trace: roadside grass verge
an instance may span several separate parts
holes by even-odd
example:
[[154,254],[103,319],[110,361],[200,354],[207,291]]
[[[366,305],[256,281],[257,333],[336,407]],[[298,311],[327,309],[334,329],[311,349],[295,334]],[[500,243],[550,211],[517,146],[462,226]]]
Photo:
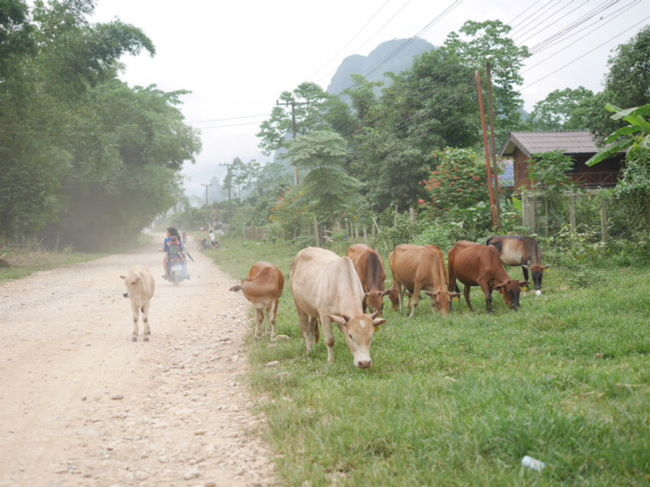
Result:
[[[118,248],[96,253],[77,252],[68,248],[60,251],[50,251],[43,249],[40,245],[32,243],[19,245],[0,245],[0,256],[9,263],[9,267],[0,267],[0,283],[10,280],[24,278],[35,272],[94,260],[115,253],[127,250],[128,247]],[[142,234],[133,247],[144,245],[151,241],[151,236]]]
[[[342,335],[336,330],[336,364],[327,364],[325,344],[319,344],[311,356],[307,356],[288,282],[280,307],[278,331],[291,337],[288,341],[251,340],[252,382],[270,426],[271,441],[279,455],[278,466],[286,485],[463,486],[649,485],[650,481],[650,350],[648,268],[601,267],[592,269],[593,285],[573,286],[571,272],[554,267],[545,277],[545,295],[525,294],[520,312],[507,310],[500,295],[495,293],[495,314],[486,314],[484,297],[478,288],[472,288],[473,314],[461,301],[447,320],[432,313],[429,299],[423,299],[413,320],[386,307],[386,323],[375,336],[372,351],[374,366],[367,371],[355,368]],[[236,277],[244,277],[255,260],[269,260],[287,273],[297,250],[280,245],[233,241],[226,242],[216,261]],[[542,473],[519,466],[524,454],[547,462]],[[264,365],[274,359],[281,363],[276,368]],[[510,274],[519,278],[521,270],[513,268]]]

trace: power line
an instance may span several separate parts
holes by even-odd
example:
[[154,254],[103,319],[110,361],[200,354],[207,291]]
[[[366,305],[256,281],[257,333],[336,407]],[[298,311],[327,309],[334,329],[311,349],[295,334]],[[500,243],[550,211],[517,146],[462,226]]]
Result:
[[[584,35],[578,38],[573,41],[574,44],[579,41],[587,37],[597,30],[604,27],[638,3],[636,2],[619,9],[618,13],[605,22],[598,25]],[[546,46],[535,53],[536,54],[561,42],[565,41],[591,27],[594,27],[595,24],[591,24],[569,36],[566,37]],[[564,50],[560,49],[537,63],[528,67],[521,72],[525,73],[553,58]],[[600,20],[596,21],[600,23]]]
[[387,0],[370,18],[361,28],[357,30],[357,31],[343,47],[342,47],[333,55],[318,69],[311,75],[307,79],[315,78],[318,73],[319,73],[344,50],[357,38],[360,34],[377,16],[390,2],[392,0]]
[[365,41],[361,45],[357,47],[356,51],[360,51],[363,46],[364,46],[380,32],[396,17],[398,16],[411,1],[412,0],[407,0],[386,22]]
[[536,80],[524,86],[521,90],[523,91],[563,69],[569,66],[578,60],[595,51],[606,44],[630,30],[648,20],[650,17],[649,15],[637,23],[628,28],[612,37],[588,51],[567,63],[559,68]]
[[422,28],[408,39],[388,55],[374,65],[371,69],[366,72],[366,76],[368,76],[376,71],[377,69],[404,49],[419,36],[431,28],[436,23],[447,15],[460,4],[464,0],[456,0]]

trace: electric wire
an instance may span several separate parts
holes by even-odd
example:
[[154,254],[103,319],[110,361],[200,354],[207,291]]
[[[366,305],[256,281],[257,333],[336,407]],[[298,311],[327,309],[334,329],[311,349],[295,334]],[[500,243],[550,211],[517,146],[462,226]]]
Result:
[[569,62],[540,78],[532,82],[527,84],[520,89],[523,91],[527,89],[554,74],[562,70],[591,53],[602,47],[613,40],[617,38],[646,21],[650,19],[650,15],[640,21],[610,38],[581,55],[573,59]]

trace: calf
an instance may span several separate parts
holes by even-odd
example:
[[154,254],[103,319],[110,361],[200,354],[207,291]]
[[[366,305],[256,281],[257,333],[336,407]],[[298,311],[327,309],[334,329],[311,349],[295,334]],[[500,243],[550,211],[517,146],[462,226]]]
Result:
[[513,236],[495,236],[487,240],[487,245],[491,245],[497,248],[501,260],[505,265],[512,266],[521,266],[523,274],[524,280],[528,282],[528,272],[530,269],[534,287],[538,295],[541,294],[542,287],[543,271],[551,267],[542,265],[542,260],[543,254],[537,241],[531,237]]
[[364,313],[362,307],[365,294],[360,279],[349,257],[341,257],[328,250],[315,247],[310,247],[300,251],[294,260],[291,271],[291,285],[308,353],[311,353],[315,344],[318,340],[318,320],[322,324],[328,349],[328,362],[334,362],[334,350],[335,340],[332,330],[332,322],[337,322],[352,353],[354,366],[366,369],[372,365],[370,350],[374,332],[386,320],[377,318],[377,312],[370,315]]
[[352,261],[355,269],[361,281],[365,293],[365,297],[363,303],[363,308],[364,314],[369,308],[374,311],[377,311],[379,315],[383,315],[384,297],[392,292],[384,290],[384,284],[386,276],[384,265],[380,256],[375,250],[368,246],[363,244],[356,244],[349,247],[347,255]]
[[414,316],[415,311],[420,299],[420,290],[432,296],[432,309],[436,309],[446,316],[451,311],[451,299],[459,294],[448,289],[447,276],[444,265],[444,252],[437,246],[421,246],[406,244],[396,246],[389,259],[393,278],[393,286],[396,291],[400,311],[402,307],[403,297],[406,290],[412,294],[408,305],[411,309],[410,317]]
[[498,250],[492,245],[482,245],[467,241],[459,241],[449,254],[449,290],[456,289],[456,278],[464,284],[464,294],[468,307],[473,310],[470,300],[470,294],[471,286],[480,286],[485,295],[487,311],[492,313],[492,291],[497,290],[501,292],[507,305],[514,310],[518,310],[520,306],[520,287],[529,283],[511,279],[500,260]]
[[146,267],[140,266],[135,266],[129,270],[126,274],[119,276],[123,279],[127,291],[122,295],[126,298],[130,298],[133,315],[133,322],[134,326],[132,334],[132,340],[137,342],[139,313],[142,311],[144,328],[143,335],[144,342],[149,340],[150,331],[148,317],[150,302],[155,290],[155,282],[150,272]]
[[281,297],[284,285],[284,277],[280,269],[271,263],[265,262],[258,262],[253,265],[249,272],[248,278],[241,281],[241,284],[230,288],[230,291],[242,291],[245,297],[255,306],[256,312],[255,335],[259,337],[262,333],[265,321],[270,322],[271,338],[276,338],[276,321],[280,297]]

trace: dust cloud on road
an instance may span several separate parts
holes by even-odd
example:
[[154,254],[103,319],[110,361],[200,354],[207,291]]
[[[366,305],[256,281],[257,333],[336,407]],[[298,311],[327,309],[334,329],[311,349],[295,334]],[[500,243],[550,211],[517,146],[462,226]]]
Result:
[[[277,484],[271,453],[261,438],[265,429],[264,418],[254,413],[255,400],[246,383],[248,364],[244,348],[250,325],[247,302],[240,294],[227,291],[236,282],[193,247],[189,247],[196,262],[190,264],[191,278],[176,287],[162,279],[162,236],[157,235],[153,243],[137,251],[44,272],[0,286],[0,487],[75,486],[264,486]],[[132,323],[130,302],[122,297],[125,288],[119,276],[136,263],[148,266],[157,284],[150,311],[151,341],[131,342]]]

